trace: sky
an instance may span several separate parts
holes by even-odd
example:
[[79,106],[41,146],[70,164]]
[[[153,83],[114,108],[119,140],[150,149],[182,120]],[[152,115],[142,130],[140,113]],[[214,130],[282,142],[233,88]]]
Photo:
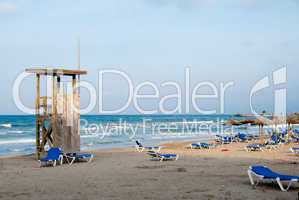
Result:
[[[104,91],[98,91],[98,71],[105,69],[112,69],[124,71],[132,80],[134,86],[149,80],[159,86],[160,96],[156,99],[139,101],[144,109],[153,110],[158,107],[163,95],[171,94],[176,91],[170,87],[162,87],[161,83],[168,81],[178,82],[182,87],[182,99],[186,101],[186,92],[184,88],[185,69],[189,66],[191,78],[190,85],[194,88],[197,83],[208,81],[214,84],[220,91],[220,84],[233,81],[234,85],[225,92],[224,113],[250,113],[249,95],[252,88],[259,80],[267,76],[272,80],[272,72],[285,66],[287,67],[287,83],[280,86],[273,85],[259,92],[253,99],[254,107],[257,111],[266,110],[273,113],[274,90],[278,88],[287,88],[287,112],[299,111],[298,79],[299,65],[299,0],[293,0],[120,0],[42,0],[0,0],[0,71],[2,75],[0,81],[1,100],[0,114],[23,114],[14,103],[12,92],[14,80],[26,68],[32,66],[65,66],[70,69],[76,67],[77,41],[80,37],[81,51],[81,66],[89,72],[82,79],[93,84],[97,90],[97,95],[102,94],[105,109],[115,109],[124,105],[128,88],[125,80],[119,76],[110,74],[104,80]],[[34,106],[35,85],[33,77],[28,77],[22,86],[20,94],[25,106]],[[220,110],[219,98],[198,100],[201,109],[215,109],[219,114]],[[139,114],[131,101],[130,107],[119,114]],[[84,89],[81,95],[83,107],[89,100],[89,94]],[[176,108],[177,100],[170,100],[164,105],[169,109]],[[149,87],[145,87],[141,93],[148,94],[154,91]],[[200,93],[211,94],[210,88],[201,88]],[[97,107],[89,114],[100,114],[97,101]],[[190,113],[195,114],[199,112],[191,106]],[[187,113],[184,105],[181,113]]]

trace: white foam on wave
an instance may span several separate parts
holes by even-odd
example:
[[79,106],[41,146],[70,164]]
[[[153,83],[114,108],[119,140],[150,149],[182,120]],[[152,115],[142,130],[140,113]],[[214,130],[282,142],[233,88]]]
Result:
[[190,124],[211,124],[215,122],[213,121],[209,120],[211,121],[185,121],[181,123]]
[[11,131],[6,132],[12,134],[14,133],[19,134],[25,133],[23,132],[25,131],[17,130],[13,130]]
[[33,139],[18,139],[16,140],[6,140],[0,141],[0,145],[7,144],[28,144],[33,143],[36,141]]
[[11,128],[12,126],[12,124],[6,123],[4,124],[0,124],[0,127]]
[[80,135],[81,138],[95,138],[103,136],[101,135],[95,134],[91,134],[89,135]]

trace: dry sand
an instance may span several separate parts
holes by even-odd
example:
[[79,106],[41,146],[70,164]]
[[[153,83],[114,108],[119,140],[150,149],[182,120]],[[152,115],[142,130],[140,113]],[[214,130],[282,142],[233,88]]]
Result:
[[163,200],[172,199],[252,199],[256,200],[265,199],[296,199],[299,191],[299,184],[288,192],[281,192],[276,184],[261,184],[255,189],[251,187],[247,174],[248,166],[252,164],[263,164],[283,173],[299,175],[299,159],[288,152],[289,146],[283,146],[276,152],[244,152],[243,147],[247,144],[237,144],[227,145],[211,150],[192,150],[184,148],[188,143],[179,143],[165,144],[162,152],[180,153],[180,159],[176,161],[169,161],[165,162],[151,161],[145,153],[137,153],[133,148],[95,151],[95,160],[91,163],[76,163],[71,166],[67,165],[52,167],[39,168],[38,162],[31,156],[24,156],[0,159],[0,199],[106,199],[126,199],[130,200],[153,199],[159,199]]

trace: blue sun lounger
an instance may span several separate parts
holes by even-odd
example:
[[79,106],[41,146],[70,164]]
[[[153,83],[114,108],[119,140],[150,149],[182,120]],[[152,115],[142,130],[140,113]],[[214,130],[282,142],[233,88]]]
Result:
[[[288,191],[288,190],[294,182],[298,182],[299,178],[299,176],[293,176],[281,174],[274,172],[270,169],[268,167],[262,166],[256,165],[258,166],[250,166],[248,170],[248,175],[252,186],[257,186],[261,180],[263,180],[276,181],[282,191]],[[253,176],[251,175],[255,175],[258,179],[256,183],[254,183]],[[286,189],[284,187],[282,183],[283,182],[288,182],[288,185]]]
[[212,146],[210,144],[206,143],[202,143],[198,142],[200,143],[193,143],[190,145],[191,149],[208,149]]
[[241,133],[239,132],[235,137],[236,140],[240,142],[244,142],[248,141],[248,138],[246,134],[245,133]]
[[255,143],[254,144],[250,144],[245,147],[245,150],[249,152],[250,151],[263,151],[263,145]]
[[223,136],[222,139],[222,144],[228,144],[232,143],[233,139],[231,136]]
[[299,154],[299,147],[292,147],[291,146],[290,151],[295,154]]
[[228,136],[216,135],[215,137],[215,141],[222,144],[229,144],[233,142],[233,137],[232,136]]
[[72,160],[70,161],[72,162],[69,162],[70,165],[74,163],[76,161],[82,161],[82,160],[84,161],[91,162],[94,157],[94,155],[93,154],[85,153],[69,153],[65,154],[66,157]]
[[160,146],[147,146],[149,147],[144,146],[138,141],[136,141],[136,146],[135,146],[137,151],[139,152],[143,152],[145,150],[151,151],[160,152],[161,148]]
[[179,156],[178,154],[163,154],[152,151],[150,151],[146,153],[151,156],[151,160],[157,160],[162,162],[163,161],[167,161],[171,160],[175,161],[173,160],[178,160]]
[[54,148],[50,148],[48,152],[47,151],[47,155],[39,160],[40,164],[40,167],[42,167],[44,163],[45,164],[51,163],[53,166],[54,168],[56,165],[58,160],[62,165],[62,161],[63,157],[62,152],[60,148],[56,148],[56,147]]
[[299,134],[299,130],[298,129],[294,129],[293,132]]

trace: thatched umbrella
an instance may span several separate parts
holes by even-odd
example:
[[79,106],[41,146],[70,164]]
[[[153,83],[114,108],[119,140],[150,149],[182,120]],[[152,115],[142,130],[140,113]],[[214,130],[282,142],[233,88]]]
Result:
[[288,138],[292,137],[291,136],[291,132],[292,134],[291,130],[291,126],[294,124],[299,124],[299,113],[293,113],[289,115],[288,114],[286,121],[288,128],[287,127],[288,133]]
[[230,120],[227,120],[224,124],[228,126],[238,126],[242,124],[238,121],[233,119],[228,119]]
[[241,120],[240,122],[243,126],[245,124],[249,124],[256,125],[255,122],[256,121],[251,119],[247,119],[245,120]]
[[257,118],[254,120],[254,124],[257,125],[258,125],[259,129],[259,133],[260,143],[263,144],[264,144],[264,128],[263,130],[264,125],[268,124],[267,121],[268,120]]
[[231,119],[229,120],[224,124],[229,125],[243,125],[247,124],[256,125],[259,127],[259,132],[260,142],[263,143],[264,143],[264,137],[263,126],[266,125],[271,124],[272,121],[268,119],[263,117],[263,118],[250,119],[240,120],[242,121],[238,121]]
[[295,124],[299,124],[299,113],[294,113],[289,115],[288,114],[286,121],[288,125]]
[[225,122],[226,125],[235,125],[237,126],[247,124],[255,125],[259,127],[259,131],[260,141],[262,144],[264,141],[264,129],[263,129],[265,125],[274,125],[275,127],[275,132],[277,138],[278,136],[277,125],[280,124],[287,124],[288,128],[287,128],[289,132],[288,133],[288,137],[290,137],[291,132],[289,131],[292,124],[299,124],[299,113],[295,113],[288,115],[286,119],[286,117],[273,116],[270,118],[262,117],[258,117],[254,119],[247,119],[238,121],[233,119],[231,119]]

